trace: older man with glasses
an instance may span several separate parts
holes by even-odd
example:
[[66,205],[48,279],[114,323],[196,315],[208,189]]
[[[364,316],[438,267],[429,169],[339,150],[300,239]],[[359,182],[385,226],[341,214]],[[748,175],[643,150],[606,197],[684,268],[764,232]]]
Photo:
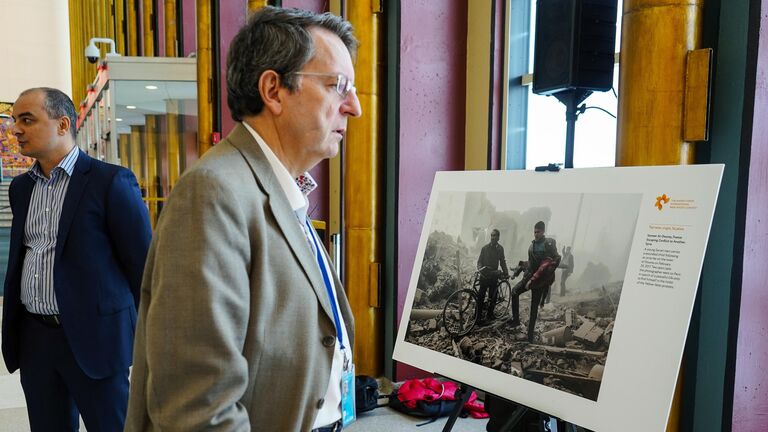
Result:
[[323,160],[337,155],[349,118],[362,115],[355,89],[352,59],[357,45],[350,23],[329,14],[318,15],[300,10],[265,7],[252,16],[230,45],[227,76],[228,103],[237,125],[230,134],[181,177],[162,212],[147,261],[136,338],[127,430],[197,430],[334,431],[353,420],[354,376],[352,349],[354,324],[348,301],[322,244],[307,219],[308,194],[315,186],[307,171]]

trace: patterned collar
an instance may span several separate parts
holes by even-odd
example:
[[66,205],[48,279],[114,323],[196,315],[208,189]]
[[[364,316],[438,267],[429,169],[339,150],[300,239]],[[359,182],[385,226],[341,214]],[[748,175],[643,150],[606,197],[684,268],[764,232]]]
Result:
[[[55,169],[59,169],[64,171],[67,175],[71,177],[73,170],[79,154],[79,148],[75,145],[71,150],[59,163],[51,172],[52,176]],[[36,161],[28,171],[28,174],[34,179],[49,180],[44,175],[40,166],[39,161]]]
[[318,187],[317,183],[309,173],[310,172],[306,172],[295,179],[297,185],[301,191],[304,196],[307,196]]
[[307,196],[317,185],[313,178],[306,172],[297,178],[293,178],[282,163],[263,139],[251,126],[244,122],[242,124],[251,134],[264,154],[272,170],[293,211],[303,208],[307,208],[309,204]]

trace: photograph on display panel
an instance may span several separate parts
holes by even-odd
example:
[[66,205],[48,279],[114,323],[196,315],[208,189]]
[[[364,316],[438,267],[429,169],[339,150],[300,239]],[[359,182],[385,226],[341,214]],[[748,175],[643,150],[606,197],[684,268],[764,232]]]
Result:
[[394,360],[464,384],[596,432],[664,430],[667,425],[724,166],[720,165],[570,169],[543,173],[523,170],[436,172],[419,239],[392,355]]
[[621,298],[625,274],[635,232],[642,194],[572,193],[468,192],[442,190],[436,197],[434,214],[428,226],[428,236],[421,264],[404,340],[418,346],[594,401],[598,398],[604,368],[609,356],[613,328]]

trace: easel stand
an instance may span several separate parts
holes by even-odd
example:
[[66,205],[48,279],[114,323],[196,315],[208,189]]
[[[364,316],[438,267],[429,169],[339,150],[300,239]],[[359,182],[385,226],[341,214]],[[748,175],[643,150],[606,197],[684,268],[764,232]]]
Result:
[[[575,432],[579,431],[577,426],[544,413],[533,410],[523,405],[517,404],[490,394],[486,394],[486,406],[487,410],[491,416],[488,426],[488,431],[499,432],[512,432],[523,431],[527,432],[533,430],[540,432]],[[489,408],[489,400],[493,409]],[[588,432],[582,428],[581,431]]]
[[[494,403],[497,407],[501,406],[503,412],[490,413],[492,419],[496,419],[503,422],[500,427],[493,429],[497,432],[512,432],[521,429],[516,429],[527,414],[531,412],[538,414],[539,418],[537,422],[539,432],[590,432],[585,429],[578,429],[577,426],[560,419],[555,418],[547,414],[534,411],[525,406],[511,402],[493,395],[486,393],[486,407],[490,398],[495,398]],[[460,401],[456,408],[448,418],[442,432],[450,432],[474,389],[470,386],[459,382],[460,386],[456,393],[456,399]]]
[[505,423],[501,426],[500,431],[510,431],[516,426],[517,426],[524,416],[528,411],[528,408],[522,405],[518,405],[511,414]]
[[460,401],[454,410],[449,417],[443,429],[443,432],[450,432],[452,429],[464,406],[468,401],[473,389],[471,386],[461,383],[456,393],[456,399]]

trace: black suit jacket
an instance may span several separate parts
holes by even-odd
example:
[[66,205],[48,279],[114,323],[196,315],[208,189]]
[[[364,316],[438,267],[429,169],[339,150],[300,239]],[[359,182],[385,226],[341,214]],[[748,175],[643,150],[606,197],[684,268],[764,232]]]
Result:
[[[151,235],[146,205],[142,201],[135,177],[128,169],[93,159],[81,151],[74,167],[62,207],[54,258],[54,287],[63,329],[78,364],[89,377],[100,379],[124,370],[131,364],[133,339],[142,273]],[[20,283],[26,249],[23,244],[24,231],[31,195],[35,182],[28,174],[22,174],[13,180],[8,191],[13,215],[8,268],[5,283],[2,331],[2,351],[8,370],[12,372],[19,368],[18,358],[20,338],[19,324],[24,307],[20,300]]]

